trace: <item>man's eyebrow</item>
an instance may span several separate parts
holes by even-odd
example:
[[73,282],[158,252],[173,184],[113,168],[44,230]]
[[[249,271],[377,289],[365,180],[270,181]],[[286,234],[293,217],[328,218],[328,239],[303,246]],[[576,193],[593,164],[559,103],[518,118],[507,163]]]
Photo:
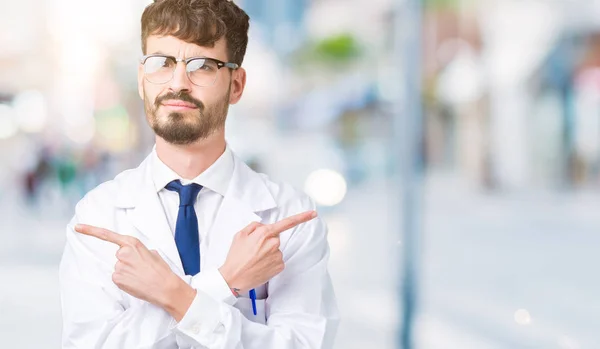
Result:
[[164,53],[161,51],[156,51],[150,54],[151,55],[158,55],[171,56],[171,55]]

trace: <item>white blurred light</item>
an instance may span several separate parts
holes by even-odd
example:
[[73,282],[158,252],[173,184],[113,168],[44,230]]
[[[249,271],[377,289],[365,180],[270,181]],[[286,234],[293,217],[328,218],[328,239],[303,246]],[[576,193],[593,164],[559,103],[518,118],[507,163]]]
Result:
[[89,41],[84,35],[72,35],[69,41],[64,43],[60,49],[60,65],[63,72],[68,75],[69,81],[80,83],[86,83],[93,78],[103,57],[103,53],[98,45]]
[[514,317],[515,321],[520,325],[529,325],[531,322],[531,317],[529,312],[525,309],[520,309],[515,312]]
[[17,95],[13,102],[13,106],[15,110],[18,124],[21,130],[25,132],[34,133],[42,131],[46,125],[47,119],[47,109],[45,100],[43,94],[38,91],[26,91],[18,95]]
[[136,28],[139,24],[135,14],[142,11],[139,7],[146,4],[136,4],[130,1],[108,0],[97,2],[84,2],[77,0],[52,0],[46,11],[48,18],[50,34],[59,42],[69,42],[73,35],[81,34],[86,37],[92,42],[103,42],[109,44],[121,44],[129,42],[134,38]]
[[96,38],[103,42],[118,44],[124,44],[135,38],[136,29],[138,22],[136,18],[137,14],[132,3],[119,0],[105,0],[101,2],[93,2],[89,5],[91,10],[95,15],[88,17],[94,23],[90,26],[90,30]]
[[89,142],[93,139],[95,132],[95,120],[92,118],[86,118],[86,120],[76,124],[66,124],[65,133],[68,138],[74,142],[78,144],[84,144]]
[[11,137],[18,132],[18,128],[16,123],[14,120],[14,110],[9,106],[4,104],[0,104],[0,139],[6,139]]
[[450,103],[467,103],[475,101],[482,97],[484,93],[484,78],[481,63],[474,51],[467,46],[463,46],[451,61],[441,75],[439,83],[438,93],[443,100]]
[[483,54],[486,58],[487,70],[490,74],[490,83],[495,86],[502,87],[502,86],[511,87],[518,83],[522,83],[536,71],[560,36],[560,32],[565,16],[561,15],[559,7],[548,1],[495,1],[492,12],[488,6],[480,6],[480,23],[485,44]]
[[311,173],[306,180],[305,185],[305,191],[310,196],[320,205],[327,206],[333,206],[339,204],[345,196],[347,191],[347,186],[346,181],[342,175],[335,171],[327,169],[320,169]]

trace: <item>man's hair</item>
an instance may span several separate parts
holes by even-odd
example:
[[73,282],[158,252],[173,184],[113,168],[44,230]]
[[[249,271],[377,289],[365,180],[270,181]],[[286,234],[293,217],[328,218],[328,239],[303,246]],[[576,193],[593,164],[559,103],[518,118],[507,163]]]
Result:
[[154,0],[154,2],[146,7],[141,17],[142,41],[142,54],[147,54],[146,50],[147,38],[151,35],[170,35],[186,42],[213,48],[215,43],[224,36],[226,40],[228,61],[241,65],[245,56],[248,40],[249,16],[232,1],[226,0]]

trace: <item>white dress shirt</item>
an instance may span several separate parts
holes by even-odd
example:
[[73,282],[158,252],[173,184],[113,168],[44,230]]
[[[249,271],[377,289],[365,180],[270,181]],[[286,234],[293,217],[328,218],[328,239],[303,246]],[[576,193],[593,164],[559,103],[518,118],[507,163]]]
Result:
[[194,183],[201,185],[202,187],[195,202],[194,207],[198,220],[198,228],[200,240],[200,245],[201,267],[202,265],[202,257],[206,251],[209,244],[209,237],[207,233],[215,219],[227,190],[233,173],[234,167],[233,155],[228,145],[223,154],[207,169],[195,178],[191,180],[187,180],[182,178],[164,163],[158,156],[154,149],[151,155],[151,167],[152,179],[164,211],[173,236],[175,235],[176,225],[179,207],[179,194],[164,187],[173,180],[180,180],[183,185],[187,185]]

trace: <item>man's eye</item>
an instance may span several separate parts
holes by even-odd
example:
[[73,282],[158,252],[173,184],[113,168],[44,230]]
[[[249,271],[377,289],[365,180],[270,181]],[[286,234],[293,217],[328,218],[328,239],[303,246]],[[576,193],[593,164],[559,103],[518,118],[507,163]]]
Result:
[[215,69],[215,64],[211,61],[202,59],[198,59],[198,60],[188,63],[188,71],[209,72],[213,72]]
[[147,62],[151,67],[158,68],[163,68],[172,67],[173,65],[172,60],[162,57],[152,57],[152,58],[147,61]]
[[198,66],[194,67],[194,70],[203,71],[208,72],[213,70],[211,66],[208,64],[199,64]]

